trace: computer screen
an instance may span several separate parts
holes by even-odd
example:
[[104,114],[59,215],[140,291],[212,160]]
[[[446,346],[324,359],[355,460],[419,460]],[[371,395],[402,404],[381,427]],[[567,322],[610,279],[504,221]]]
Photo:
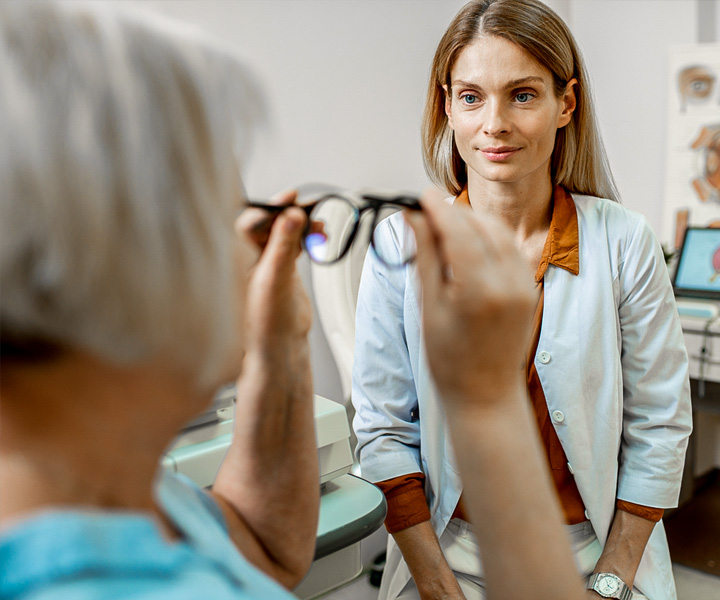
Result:
[[720,301],[720,228],[704,228],[690,227],[686,230],[673,282],[676,297],[706,298]]

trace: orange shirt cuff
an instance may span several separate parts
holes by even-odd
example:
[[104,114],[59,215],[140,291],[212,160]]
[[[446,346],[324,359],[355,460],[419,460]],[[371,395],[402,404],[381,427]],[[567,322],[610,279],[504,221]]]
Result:
[[660,521],[664,514],[664,509],[658,508],[648,507],[624,501],[618,499],[616,503],[616,508],[628,513],[648,520],[654,522]]
[[384,494],[387,502],[387,513],[385,524],[387,531],[392,534],[417,524],[430,520],[430,514],[423,489],[425,477],[423,473],[419,472],[401,476],[380,482],[375,483]]

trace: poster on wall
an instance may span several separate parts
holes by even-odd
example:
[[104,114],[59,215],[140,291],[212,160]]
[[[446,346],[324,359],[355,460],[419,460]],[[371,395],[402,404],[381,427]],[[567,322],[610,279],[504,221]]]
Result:
[[665,226],[664,239],[670,247],[679,248],[687,226],[704,227],[720,227],[720,44],[698,44],[671,47],[669,61],[669,88],[665,196]]

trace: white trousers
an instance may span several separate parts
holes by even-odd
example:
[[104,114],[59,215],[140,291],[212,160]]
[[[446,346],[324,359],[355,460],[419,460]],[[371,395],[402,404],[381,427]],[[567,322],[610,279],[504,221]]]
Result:
[[[452,519],[439,541],[447,562],[454,573],[467,600],[485,600],[485,590],[482,566],[479,560],[479,549],[471,524],[459,519]],[[578,571],[586,578],[592,573],[602,551],[601,546],[589,521],[566,527],[573,550]],[[396,600],[420,600],[420,595],[414,582],[411,578]],[[647,600],[646,597],[634,590],[633,600]],[[518,576],[522,576],[521,566],[518,570]]]

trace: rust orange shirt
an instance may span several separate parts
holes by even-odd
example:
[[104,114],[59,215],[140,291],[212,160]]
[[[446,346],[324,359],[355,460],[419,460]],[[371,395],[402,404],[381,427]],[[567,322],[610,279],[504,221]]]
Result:
[[[544,299],[543,280],[547,268],[551,263],[578,276],[579,270],[579,236],[577,215],[574,203],[569,193],[557,185],[553,197],[553,213],[541,260],[535,275],[540,294],[533,324],[533,331],[526,362],[526,376],[529,399],[532,405],[550,468],[553,481],[567,524],[575,524],[586,520],[585,509],[565,454],[549,415],[543,389],[534,364],[534,359],[541,331]],[[424,474],[417,472],[376,483],[386,495],[388,511],[385,523],[389,532],[392,533],[431,519],[423,490]],[[663,515],[663,510],[617,500],[617,509],[657,522]],[[467,521],[461,498],[453,516]],[[470,205],[466,189],[457,198],[455,203]]]

